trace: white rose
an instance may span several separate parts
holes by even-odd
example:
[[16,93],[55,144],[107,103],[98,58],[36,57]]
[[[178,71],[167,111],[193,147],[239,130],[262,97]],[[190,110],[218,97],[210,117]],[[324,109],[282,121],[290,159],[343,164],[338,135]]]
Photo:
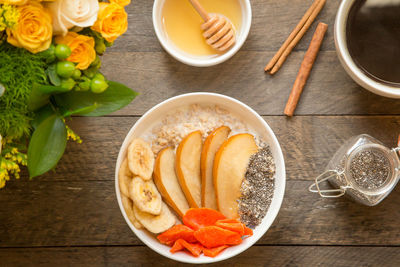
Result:
[[98,0],[57,0],[47,4],[51,12],[53,19],[53,31],[55,35],[66,35],[69,29],[75,26],[82,27],[82,28],[92,26],[96,22],[99,9],[99,4]]

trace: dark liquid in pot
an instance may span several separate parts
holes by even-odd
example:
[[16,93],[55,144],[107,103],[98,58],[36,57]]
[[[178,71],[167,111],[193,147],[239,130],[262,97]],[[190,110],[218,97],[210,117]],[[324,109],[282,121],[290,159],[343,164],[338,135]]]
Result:
[[400,0],[356,0],[350,11],[347,23],[346,35],[348,48],[351,56],[356,63],[367,75],[376,80],[389,84],[400,87]]

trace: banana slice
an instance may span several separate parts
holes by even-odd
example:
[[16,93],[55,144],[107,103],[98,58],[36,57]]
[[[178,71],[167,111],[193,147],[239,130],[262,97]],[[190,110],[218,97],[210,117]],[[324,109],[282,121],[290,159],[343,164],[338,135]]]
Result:
[[130,197],[134,203],[141,211],[149,213],[155,215],[159,215],[161,212],[161,202],[162,204],[161,196],[156,187],[153,181],[144,181],[139,177],[135,177],[132,181],[130,185]]
[[154,164],[154,155],[149,144],[141,139],[134,139],[131,143],[128,148],[128,156],[129,168],[132,172],[134,174],[140,177],[145,180],[150,180],[152,176]]
[[119,183],[119,187],[122,194],[123,195],[127,197],[129,197],[129,186],[132,180],[133,175],[129,169],[128,164],[128,160],[125,158],[122,163],[118,174]]
[[143,227],[140,223],[136,218],[133,209],[133,203],[131,199],[124,195],[122,195],[121,198],[122,202],[125,212],[132,224],[133,224],[135,228],[140,229]]
[[162,206],[160,215],[155,216],[145,212],[142,212],[138,207],[134,206],[134,213],[138,221],[149,231],[156,234],[163,232],[167,230],[173,226],[176,222],[176,218],[174,214],[172,213],[164,202],[162,202]]

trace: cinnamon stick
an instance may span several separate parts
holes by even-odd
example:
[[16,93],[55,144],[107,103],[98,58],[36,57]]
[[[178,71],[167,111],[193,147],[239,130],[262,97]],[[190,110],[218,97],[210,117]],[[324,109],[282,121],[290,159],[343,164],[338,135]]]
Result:
[[266,66],[264,70],[267,71],[271,69],[276,63],[285,50],[302,28],[318,4],[321,0],[315,0],[299,22],[289,36],[285,41],[278,51]]
[[324,23],[319,23],[314,34],[308,49],[305,55],[300,68],[294,84],[286,106],[284,112],[285,115],[289,116],[293,116],[295,110],[301,94],[309,76],[312,68],[317,56],[321,46],[324,37],[328,27],[328,25]]
[[294,48],[299,42],[305,34],[312,24],[317,16],[320,12],[325,4],[326,0],[320,0],[317,5],[317,6],[313,11],[308,19],[300,31],[285,50],[279,59],[270,72],[270,74],[275,74],[280,68],[287,58],[288,56]]
[[315,8],[311,11],[311,13],[302,27],[295,37],[290,42],[286,48],[283,51],[274,65],[270,72],[270,74],[274,74],[278,71],[294,48],[299,42],[305,34],[312,24],[324,6],[326,2],[326,0],[317,0]]

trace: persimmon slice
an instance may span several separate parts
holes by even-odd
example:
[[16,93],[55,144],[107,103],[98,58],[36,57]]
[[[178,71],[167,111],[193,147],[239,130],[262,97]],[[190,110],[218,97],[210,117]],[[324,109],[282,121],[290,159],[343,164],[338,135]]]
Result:
[[177,239],[179,240],[176,240],[173,246],[170,250],[171,253],[173,253],[184,250],[185,249],[189,252],[194,256],[197,257],[201,254],[203,250],[203,246],[201,244],[197,243],[189,243],[182,239]]
[[189,209],[183,217],[182,219],[184,224],[188,226],[194,230],[197,230],[203,227],[213,225],[219,220],[225,219],[225,216],[221,213],[215,210],[207,208],[197,208],[193,209]]
[[195,238],[204,246],[207,248],[213,248],[218,247],[224,245],[239,245],[242,241],[240,234],[229,230],[227,230],[217,226],[207,226],[197,230],[194,234]]
[[218,247],[212,248],[204,248],[203,251],[204,255],[208,257],[215,257],[219,255],[222,251],[229,247],[228,245],[223,245]]
[[193,243],[197,241],[194,236],[194,231],[190,228],[184,225],[175,225],[168,230],[157,236],[157,239],[163,244],[165,244],[169,246],[172,246],[176,240],[181,239],[182,239],[190,243]]
[[215,225],[220,227],[237,233],[241,235],[239,236],[243,236],[245,232],[245,225],[238,221],[233,219],[228,219],[226,220],[220,220],[215,223]]

